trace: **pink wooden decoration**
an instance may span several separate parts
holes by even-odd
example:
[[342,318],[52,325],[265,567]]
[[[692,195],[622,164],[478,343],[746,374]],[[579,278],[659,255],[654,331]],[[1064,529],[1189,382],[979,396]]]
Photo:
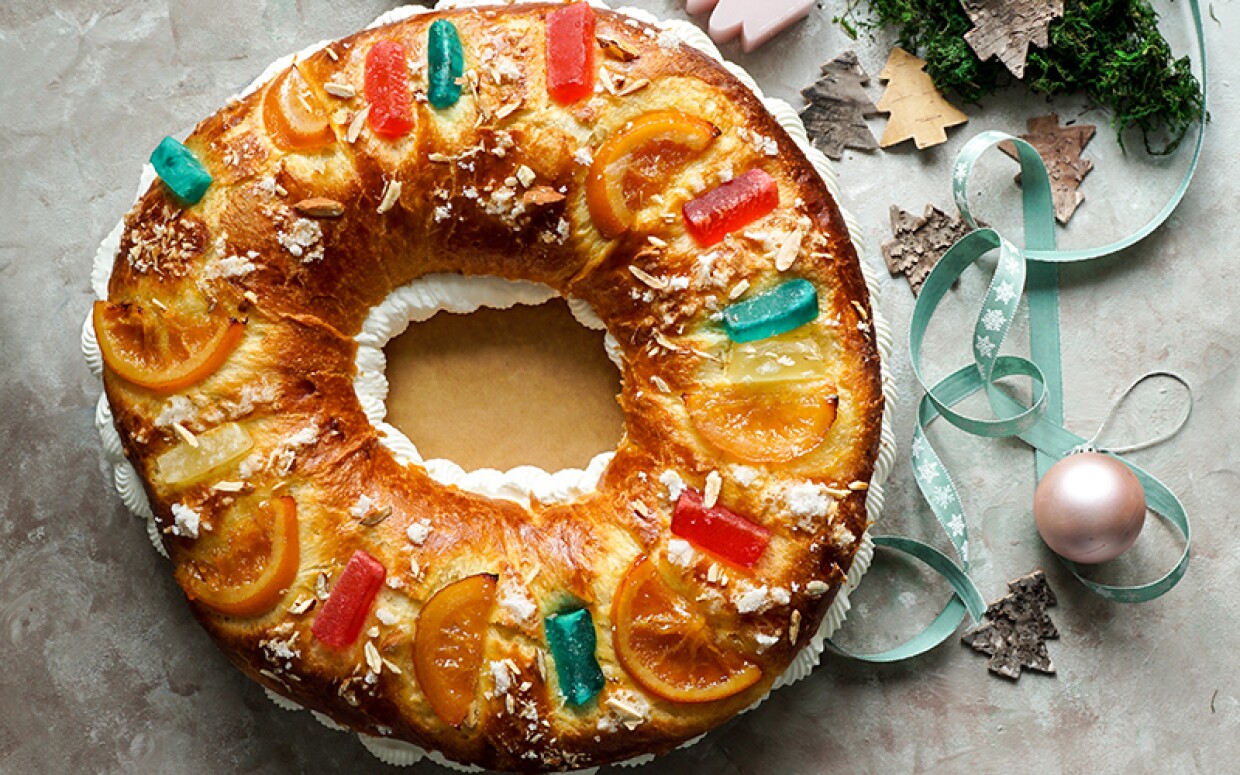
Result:
[[686,9],[691,15],[713,10],[708,27],[709,36],[717,43],[724,43],[740,34],[743,51],[750,52],[795,22],[805,17],[814,5],[814,0],[686,0]]

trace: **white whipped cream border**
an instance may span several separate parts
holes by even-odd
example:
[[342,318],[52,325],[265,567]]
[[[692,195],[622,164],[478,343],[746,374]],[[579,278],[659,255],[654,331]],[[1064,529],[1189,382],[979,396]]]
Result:
[[[881,289],[877,273],[865,259],[865,237],[855,218],[841,206],[841,212],[860,260],[861,269],[871,297],[873,331],[880,356],[882,385],[885,402],[878,454],[867,497],[867,516],[872,524],[881,516],[884,500],[883,486],[895,462],[896,444],[892,426],[897,393],[889,365],[893,344],[892,331],[880,311]],[[654,26],[711,56],[752,91],[795,141],[839,204],[842,200],[837,179],[828,159],[810,144],[796,110],[782,100],[765,98],[753,78],[739,66],[725,60],[713,42],[696,25],[680,20],[661,21],[645,10],[625,7],[617,11]],[[146,495],[135,469],[124,457],[120,439],[114,427],[106,396],[101,394],[94,421],[101,436],[103,458],[112,469],[115,488],[129,511],[144,519],[152,545],[166,557]],[[842,586],[813,638],[774,684],[773,690],[805,678],[820,661],[825,642],[841,624],[850,608],[849,597],[870,565],[874,547],[867,531]],[[358,738],[370,752],[385,763],[409,767],[424,758],[463,772],[481,772],[481,768],[454,763],[435,751],[428,752],[407,742],[358,734]],[[91,281],[96,298],[106,299],[108,281],[124,227],[123,217],[99,246],[92,266]],[[307,57],[332,41],[322,41],[276,61],[232,100],[240,99],[254,91],[298,57]],[[416,448],[400,432],[383,422],[384,407],[376,427],[393,453],[412,462],[417,458]],[[83,355],[91,372],[101,379],[102,359],[89,314],[84,324],[81,342]],[[390,23],[433,9],[406,5],[381,15],[368,28]],[[493,4],[487,0],[441,0],[434,10]],[[612,453],[598,455],[576,481],[578,487],[587,482],[600,458],[599,474]],[[148,163],[143,169],[135,202],[149,187],[156,175]],[[298,710],[301,706],[266,689],[267,695],[283,709]],[[575,316],[584,324],[595,328],[579,302],[569,300]],[[655,757],[647,753],[619,763],[631,767],[651,761]],[[321,713],[312,715],[330,729],[344,730]],[[521,498],[517,489],[499,497]],[[705,734],[681,746],[687,747],[705,738]],[[359,336],[359,376],[363,368]],[[605,3],[591,0],[593,6],[606,8]],[[384,377],[381,401],[386,397],[386,381]],[[560,484],[568,493],[567,475]],[[389,296],[389,300],[402,292],[399,288]],[[400,450],[401,438],[409,445]],[[770,693],[750,707],[757,707]],[[358,400],[368,389],[363,385]],[[522,480],[518,485],[532,491]],[[594,773],[597,767],[580,772]],[[371,418],[374,406],[366,410]],[[537,295],[533,289],[522,292]]]
[[[487,468],[467,472],[450,459],[423,460],[413,442],[397,428],[385,422],[389,384],[385,374],[386,358],[383,347],[412,323],[425,321],[440,312],[467,314],[482,307],[506,309],[518,304],[538,305],[558,296],[557,291],[543,284],[526,281],[513,281],[498,277],[432,273],[391,292],[380,304],[372,308],[355,340],[358,346],[353,387],[365,414],[380,433],[380,441],[391,450],[399,463],[422,465],[430,476],[441,483],[488,497],[513,500],[528,506],[532,498],[546,504],[567,502],[596,490],[598,480],[615,453],[610,451],[593,456],[585,469],[572,468],[550,473],[536,466],[524,465],[505,471]],[[569,299],[569,307],[576,319],[588,328],[603,329],[603,325],[589,305],[578,299]],[[616,348],[608,336],[607,349],[615,361]]]

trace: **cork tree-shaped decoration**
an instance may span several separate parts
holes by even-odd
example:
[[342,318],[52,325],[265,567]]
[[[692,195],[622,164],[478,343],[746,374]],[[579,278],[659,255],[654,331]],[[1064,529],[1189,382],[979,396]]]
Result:
[[1010,593],[990,605],[983,618],[983,622],[962,636],[962,641],[977,651],[990,655],[987,667],[994,673],[1014,680],[1019,679],[1023,667],[1049,674],[1056,673],[1044,640],[1058,638],[1058,632],[1045,610],[1058,602],[1041,569],[1008,583]]
[[924,70],[926,62],[896,46],[878,78],[888,84],[878,104],[878,111],[890,114],[887,126],[880,143],[883,149],[912,138],[919,150],[946,142],[946,128],[967,122],[967,116],[946,101],[936,88],[931,78]]
[[1044,49],[1048,43],[1048,30],[1050,22],[1064,15],[1064,0],[1023,0],[1019,3],[1008,0],[964,0],[963,8],[975,26],[963,36],[981,61],[985,61],[996,56],[1017,79],[1022,79],[1030,44]]
[[879,112],[864,88],[869,82],[869,76],[860,65],[856,53],[850,50],[843,53],[821,67],[822,78],[801,92],[807,104],[800,114],[810,139],[817,148],[834,160],[841,159],[845,148],[869,151],[879,147],[864,118]]
[[[1058,114],[1053,114],[1027,119],[1028,132],[1019,136],[1034,146],[1042,157],[1050,178],[1056,220],[1065,225],[1085,198],[1079,189],[1084,177],[1093,169],[1093,162],[1080,156],[1082,151],[1095,134],[1096,127],[1088,124],[1060,126]],[[1007,155],[1018,158],[1013,143],[1006,142],[999,146]],[[1019,183],[1019,173],[1016,178]]]

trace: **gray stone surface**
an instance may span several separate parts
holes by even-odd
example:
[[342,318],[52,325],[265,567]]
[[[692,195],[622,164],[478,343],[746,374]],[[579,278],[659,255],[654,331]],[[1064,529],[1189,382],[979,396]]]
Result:
[[[162,135],[186,130],[276,57],[321,38],[348,34],[391,5],[377,0],[151,0],[4,1],[0,9],[0,538],[0,772],[315,772],[384,770],[354,740],[275,707],[228,665],[190,618],[168,569],[110,488],[91,421],[99,388],[79,356],[78,335],[91,298],[87,277],[94,248],[131,201],[141,162]],[[1234,284],[1240,183],[1232,140],[1240,115],[1231,81],[1240,75],[1230,37],[1240,24],[1240,5],[1223,2],[1207,22],[1213,66],[1212,123],[1200,175],[1181,208],[1161,232],[1120,256],[1063,272],[1063,307],[1069,424],[1088,433],[1127,383],[1147,369],[1170,367],[1189,379],[1198,393],[1195,415],[1178,439],[1135,457],[1179,492],[1195,522],[1195,559],[1183,584],[1156,603],[1122,607],[1085,594],[1040,543],[1031,521],[1032,455],[1017,444],[973,439],[947,428],[934,433],[965,494],[981,588],[998,597],[1008,579],[1045,566],[1061,603],[1051,613],[1063,637],[1049,646],[1059,676],[1030,675],[1013,684],[987,675],[984,660],[956,642],[908,663],[876,667],[830,658],[816,674],[692,748],[663,759],[647,772],[1216,772],[1233,770],[1240,757],[1240,622],[1235,504],[1239,501],[1236,336],[1240,295]],[[1048,106],[1018,88],[967,111],[974,119],[936,150],[848,154],[838,167],[848,201],[874,247],[886,237],[888,207],[949,206],[948,167],[963,139],[986,127],[1014,130]],[[1088,112],[1101,131],[1086,152],[1097,166],[1082,187],[1087,199],[1063,237],[1067,244],[1090,244],[1128,232],[1156,210],[1183,169],[1183,155],[1164,163],[1119,153],[1103,113]],[[831,0],[807,21],[751,56],[726,48],[770,93],[793,101],[827,58],[855,45],[868,72],[878,74],[889,40],[849,41],[829,19],[844,3]],[[863,587],[844,641],[878,647],[931,617],[944,591],[895,561],[886,561]],[[1128,580],[1150,578],[1170,565],[1179,548],[1171,532],[1153,524],[1113,574]],[[895,470],[883,530],[932,536],[905,461]],[[1011,230],[1012,164],[996,154],[981,189],[993,196],[982,216]],[[902,346],[893,363],[903,397],[896,427],[906,453],[916,389]],[[985,279],[972,272],[954,295],[945,320],[958,327],[971,316]],[[965,351],[948,323],[935,327],[935,375],[961,364]],[[883,307],[897,333],[907,327],[912,299],[902,280],[887,280]],[[1158,2],[1182,51],[1185,4]],[[642,4],[665,16],[682,16],[679,4],[658,0]],[[1076,118],[1082,105],[1062,100],[1052,107]]]

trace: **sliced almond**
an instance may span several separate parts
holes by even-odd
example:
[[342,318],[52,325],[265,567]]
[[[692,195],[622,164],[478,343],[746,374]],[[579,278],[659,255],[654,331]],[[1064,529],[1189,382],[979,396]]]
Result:
[[360,520],[360,524],[367,527],[371,527],[379,524],[392,515],[393,511],[391,505],[387,505],[375,510],[366,515]]
[[800,631],[801,622],[802,618],[799,610],[793,610],[790,617],[788,632],[789,642],[795,645]]
[[212,485],[212,490],[219,492],[227,492],[232,493],[242,491],[245,486],[245,482],[235,481],[219,481]]
[[328,580],[328,576],[326,572],[320,572],[316,578],[315,585],[315,594],[318,599],[322,600],[326,600],[329,595]]
[[345,213],[345,207],[341,202],[325,197],[311,197],[298,202],[293,206],[297,211],[306,216],[317,218],[339,218]]
[[383,666],[390,672],[395,675],[401,675],[402,671],[396,664],[383,657],[382,662]]
[[620,697],[611,696],[607,698],[604,703],[617,717],[622,725],[631,730],[635,729],[648,719],[648,714],[643,709]]
[[527,206],[544,206],[557,203],[565,200],[566,196],[562,193],[547,185],[539,185],[525,191],[522,195],[522,202]]
[[869,483],[862,481],[853,481],[848,486],[849,490],[854,491],[865,491],[869,489]]
[[663,393],[671,393],[668,383],[664,379],[657,375],[652,375],[650,379],[651,383],[655,386],[656,389]]
[[827,593],[830,589],[830,585],[823,581],[819,580],[812,580],[805,586],[806,593],[815,598],[820,597]]
[[523,100],[519,100],[502,106],[495,112],[495,117],[499,119],[504,119],[513,113],[521,107],[523,103]]
[[662,239],[654,235],[648,235],[647,240],[650,244],[657,248],[667,248],[669,243]]
[[734,300],[738,298],[746,292],[750,285],[749,281],[746,279],[742,279],[729,291],[728,296],[729,300]]
[[599,69],[598,74],[599,80],[607,92],[615,96],[618,92],[618,87],[611,71],[604,67]]
[[323,90],[330,95],[342,99],[353,99],[358,94],[352,85],[331,81],[323,83]]
[[428,160],[434,163],[450,163],[454,160],[450,156],[437,152],[432,152],[428,154]]
[[384,214],[390,211],[396,204],[399,200],[402,188],[402,183],[397,180],[387,180],[385,186],[382,196],[382,199],[377,209],[378,214]]
[[658,345],[672,352],[684,352],[685,348],[681,347],[670,340],[661,332],[656,331],[653,338]]
[[665,290],[669,287],[666,279],[655,277],[639,267],[630,264],[629,269],[631,274],[644,284],[655,290]]
[[376,674],[380,674],[383,668],[383,660],[373,642],[368,640],[364,646],[364,654],[367,665],[371,672]]
[[717,471],[711,471],[706,478],[703,496],[703,506],[708,509],[712,508],[717,504],[722,484],[722,478]]
[[654,515],[646,504],[640,501],[630,501],[629,505],[632,511],[643,520],[650,521],[654,519]]
[[630,48],[622,41],[601,36],[596,36],[596,40],[606,55],[613,59],[624,62],[629,62],[638,58],[638,54]]
[[198,449],[200,445],[197,437],[179,422],[174,422],[172,426],[174,430],[182,439],[186,443],[192,448]]
[[371,108],[372,107],[368,105],[356,113],[350,123],[346,133],[346,141],[350,144],[355,143],[360,136]]
[[528,188],[533,184],[536,178],[536,174],[528,165],[521,164],[514,175],[523,187]]
[[787,236],[782,242],[775,258],[775,266],[778,271],[783,272],[788,270],[795,262],[799,255],[804,233],[801,229],[796,229]]
[[306,597],[294,603],[288,610],[289,614],[297,615],[304,614],[314,607],[317,602],[317,598],[313,597]]
[[630,95],[639,91],[650,85],[650,80],[643,78],[631,82],[619,89],[615,94],[622,97]]

